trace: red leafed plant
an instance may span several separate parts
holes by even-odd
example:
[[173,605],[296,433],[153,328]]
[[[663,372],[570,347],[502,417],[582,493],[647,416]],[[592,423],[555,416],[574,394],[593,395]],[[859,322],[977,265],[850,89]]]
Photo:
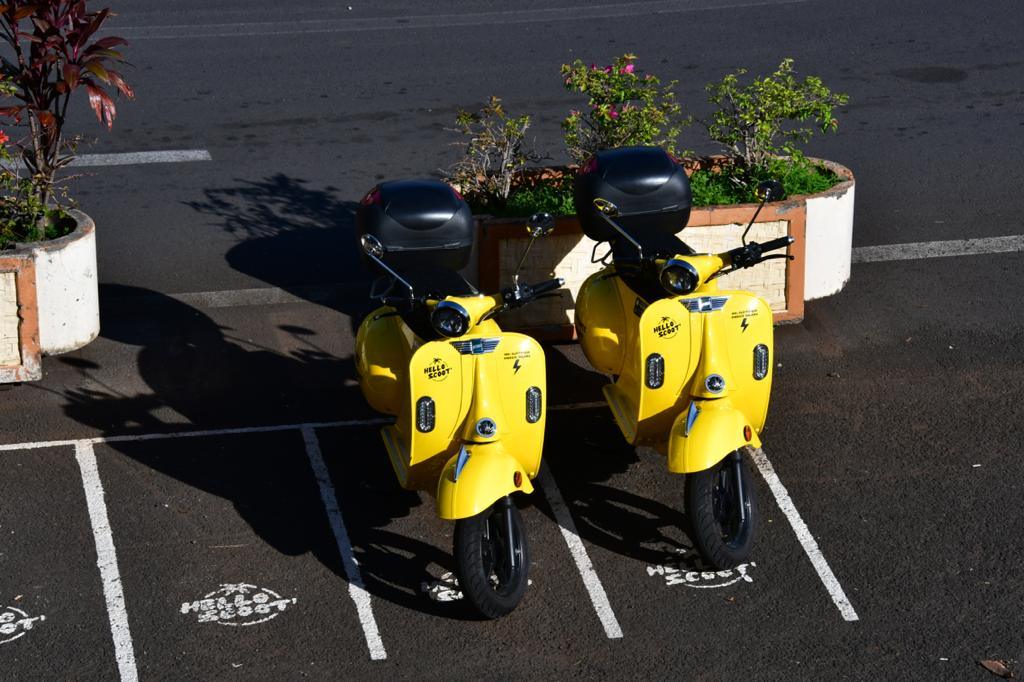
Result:
[[17,102],[12,106],[0,106],[0,115],[28,128],[27,138],[16,144],[25,169],[29,172],[33,197],[43,208],[52,204],[55,173],[74,159],[74,143],[65,138],[63,130],[72,94],[83,89],[88,95],[89,103],[100,122],[110,128],[117,113],[112,94],[119,93],[130,99],[135,95],[116,68],[125,61],[118,47],[128,44],[124,39],[112,36],[96,37],[97,33],[112,14],[108,8],[90,11],[85,0],[0,0],[0,39],[8,48],[0,57],[0,76],[4,80],[0,92]]

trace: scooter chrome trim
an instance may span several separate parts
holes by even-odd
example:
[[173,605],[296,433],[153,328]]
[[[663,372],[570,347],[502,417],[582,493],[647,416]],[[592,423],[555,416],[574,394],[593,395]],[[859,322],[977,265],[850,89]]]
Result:
[[453,479],[457,481],[464,467],[468,461],[470,456],[467,449],[464,444],[460,449],[453,474]]
[[451,343],[462,355],[479,355],[493,352],[497,347],[502,339],[498,338],[475,338],[463,341],[452,341]]
[[697,298],[679,299],[681,304],[691,313],[707,313],[720,311],[731,297],[727,296],[709,297],[703,296]]

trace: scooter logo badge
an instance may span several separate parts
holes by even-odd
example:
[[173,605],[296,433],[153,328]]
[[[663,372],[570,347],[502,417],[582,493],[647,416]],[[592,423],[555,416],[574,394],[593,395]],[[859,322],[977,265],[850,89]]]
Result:
[[679,324],[674,320],[667,316],[662,316],[657,325],[653,328],[653,332],[660,338],[672,338],[677,332],[679,328]]
[[442,381],[448,377],[452,370],[452,368],[440,358],[435,357],[423,370],[425,376],[429,379],[435,381]]
[[719,297],[703,297],[687,299],[680,299],[681,304],[685,306],[690,313],[705,313],[714,312],[722,310],[730,296],[721,296]]

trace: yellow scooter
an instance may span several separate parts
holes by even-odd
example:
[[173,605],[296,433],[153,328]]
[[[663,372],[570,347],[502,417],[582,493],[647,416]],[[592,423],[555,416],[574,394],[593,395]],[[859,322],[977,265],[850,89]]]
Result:
[[[380,431],[397,479],[404,488],[434,493],[438,517],[455,521],[454,553],[460,587],[469,603],[484,617],[496,618],[510,613],[521,600],[528,583],[529,556],[525,529],[511,495],[517,492],[531,493],[540,465],[546,417],[545,356],[537,341],[525,335],[503,332],[493,318],[497,313],[527,303],[562,286],[561,278],[530,286],[515,281],[515,286],[496,295],[482,295],[456,271],[469,262],[474,226],[469,207],[452,187],[437,181],[399,181],[380,184],[364,197],[356,214],[361,246],[367,259],[386,273],[370,293],[384,304],[365,319],[356,336],[356,360],[361,390],[373,409],[396,416],[396,422]],[[539,214],[529,221],[533,239],[548,234],[555,224],[550,215]]]
[[761,447],[759,436],[765,424],[772,378],[773,322],[769,304],[749,291],[719,290],[717,277],[774,258],[793,258],[784,254],[764,255],[793,243],[788,235],[762,244],[746,241],[746,235],[765,202],[783,195],[778,182],[761,183],[759,191],[762,201],[743,235],[741,247],[717,254],[697,254],[675,236],[689,218],[691,197],[688,179],[682,167],[663,150],[652,147],[634,147],[602,151],[580,170],[575,182],[575,199],[583,229],[591,239],[611,245],[601,262],[612,262],[584,282],[576,302],[576,328],[585,354],[593,367],[613,376],[614,382],[604,387],[604,395],[624,436],[631,444],[651,446],[666,456],[669,472],[686,474],[685,504],[693,541],[704,560],[722,570],[746,562],[751,553],[757,518],[755,496],[742,454],[748,447]]

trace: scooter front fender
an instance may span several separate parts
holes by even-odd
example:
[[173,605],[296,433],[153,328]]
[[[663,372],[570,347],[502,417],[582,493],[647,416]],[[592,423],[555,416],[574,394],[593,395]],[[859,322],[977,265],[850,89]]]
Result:
[[[730,453],[744,446],[762,447],[756,432],[742,412],[734,407],[728,398],[710,400],[693,400],[688,409],[676,418],[670,434],[668,459],[668,469],[674,473],[692,473],[709,469]],[[745,427],[750,427],[751,440],[747,440],[745,436]]]
[[[499,441],[485,444],[465,444],[446,464],[438,484],[437,499],[437,513],[440,518],[450,520],[471,517],[485,510],[497,500],[514,492],[532,493],[533,489],[528,474],[516,458],[507,452]],[[465,458],[460,469],[460,458]]]

